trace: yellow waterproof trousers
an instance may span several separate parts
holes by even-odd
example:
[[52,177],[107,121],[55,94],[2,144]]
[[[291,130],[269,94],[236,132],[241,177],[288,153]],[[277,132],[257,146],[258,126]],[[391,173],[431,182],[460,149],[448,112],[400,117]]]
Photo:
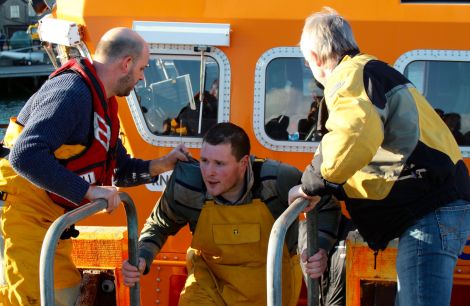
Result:
[[[47,230],[56,219],[64,214],[64,209],[52,202],[46,192],[36,187],[17,175],[11,167],[7,159],[0,159],[0,190],[8,192],[4,205],[1,220],[1,227],[5,242],[4,251],[4,270],[7,284],[0,289],[0,305],[40,305],[39,276],[39,261],[42,244]],[[71,240],[60,240],[57,247],[54,264],[54,288],[59,289],[77,287],[80,282],[80,276],[71,259],[71,251],[72,245]]]

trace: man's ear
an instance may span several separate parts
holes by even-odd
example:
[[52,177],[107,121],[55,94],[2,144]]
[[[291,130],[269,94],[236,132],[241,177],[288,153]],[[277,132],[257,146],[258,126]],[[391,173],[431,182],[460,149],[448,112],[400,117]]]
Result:
[[311,57],[318,67],[321,67],[322,62],[321,61],[318,55],[314,51],[310,50],[310,55]]
[[245,157],[244,155],[240,161],[243,166],[247,167],[249,163],[249,157],[250,159],[249,155],[245,155]]
[[122,59],[120,63],[120,68],[124,74],[128,74],[131,69],[133,62],[131,61],[133,61],[131,56],[127,56],[123,58]]

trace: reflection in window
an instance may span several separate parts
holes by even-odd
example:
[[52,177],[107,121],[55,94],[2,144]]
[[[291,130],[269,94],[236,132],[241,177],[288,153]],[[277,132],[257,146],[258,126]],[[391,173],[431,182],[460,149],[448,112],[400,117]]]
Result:
[[205,57],[205,79],[202,109],[202,114],[200,114],[201,105],[200,100],[200,57],[194,56],[152,56],[149,61],[149,65],[144,72],[145,78],[136,85],[135,92],[147,125],[150,131],[156,135],[187,136],[200,137],[213,125],[217,123],[218,105],[219,67],[216,61],[210,57]]
[[271,61],[266,67],[265,102],[265,132],[272,139],[281,141],[285,140],[296,141],[317,141],[322,137],[317,130],[317,119],[323,92],[317,85],[309,68],[305,67],[303,58],[288,57],[290,58],[277,58]]
[[470,73],[470,62],[446,61],[413,61],[404,70],[405,75],[427,99],[438,113],[450,129],[456,139],[457,143],[462,146],[470,146],[470,83],[467,78]]

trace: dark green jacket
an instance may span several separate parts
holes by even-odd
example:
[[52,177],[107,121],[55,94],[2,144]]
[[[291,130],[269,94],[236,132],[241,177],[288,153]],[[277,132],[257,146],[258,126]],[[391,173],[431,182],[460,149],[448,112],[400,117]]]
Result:
[[[250,165],[247,169],[246,178],[246,192],[237,203],[228,203],[221,198],[212,198],[206,191],[198,163],[187,163],[179,162],[176,166],[165,190],[152,211],[143,228],[139,241],[139,256],[145,258],[147,265],[146,274],[149,270],[151,263],[163,246],[169,235],[175,235],[184,225],[189,224],[190,231],[194,233],[201,210],[206,200],[213,200],[220,205],[242,205],[251,202],[253,198],[258,198],[265,203],[276,220],[288,206],[288,193],[291,187],[300,184],[301,172],[292,166],[272,160],[257,160],[251,156]],[[331,201],[320,208],[319,225],[319,239],[320,247],[329,251],[335,242],[340,214],[340,207],[336,201]],[[286,235],[286,242],[291,255],[297,252],[298,222],[295,222],[289,229]]]

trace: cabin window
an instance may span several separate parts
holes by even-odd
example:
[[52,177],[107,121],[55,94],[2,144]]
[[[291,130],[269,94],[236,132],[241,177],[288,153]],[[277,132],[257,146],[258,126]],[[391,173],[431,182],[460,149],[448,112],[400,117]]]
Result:
[[458,144],[462,146],[470,146],[470,81],[468,81],[468,75],[470,75],[470,62],[446,61],[430,61],[422,60],[420,61],[414,61],[407,65],[404,71],[405,76],[409,79],[426,98],[440,115],[451,130]]
[[218,82],[219,68],[217,62],[208,56],[205,60],[205,76],[204,93],[202,107],[202,120],[199,120],[201,104],[200,99],[200,72],[201,60],[197,57],[186,57],[176,58],[169,56],[153,56],[149,61],[149,67],[144,71],[145,79],[139,83],[135,90],[147,125],[151,132],[157,135],[200,136],[209,128],[217,122],[218,96]]
[[258,62],[256,73],[254,124],[255,133],[260,142],[270,149],[281,151],[311,151],[313,146],[321,139],[321,133],[317,129],[317,122],[319,106],[323,96],[323,92],[313,78],[310,68],[306,65],[299,48],[286,48],[274,48],[265,53]]
[[[181,46],[176,50],[167,49],[162,50],[157,46],[153,46],[148,66],[144,72],[145,79],[137,84],[133,93],[128,99],[134,118],[141,134],[147,141],[153,144],[160,145],[166,142],[184,141],[190,145],[198,146],[200,139],[209,128],[218,122],[228,121],[229,67],[227,59],[222,52],[211,46],[210,52],[204,52],[204,70],[201,74],[201,54],[191,48],[181,50]],[[201,75],[204,80],[203,104],[200,100]]]
[[[470,74],[470,52],[462,51],[422,50],[415,50],[401,57],[406,59],[406,63],[397,62],[398,69],[401,69],[404,74],[426,98],[448,126],[460,147],[470,147],[470,82],[468,78]],[[462,151],[468,151],[470,148],[463,148]]]

